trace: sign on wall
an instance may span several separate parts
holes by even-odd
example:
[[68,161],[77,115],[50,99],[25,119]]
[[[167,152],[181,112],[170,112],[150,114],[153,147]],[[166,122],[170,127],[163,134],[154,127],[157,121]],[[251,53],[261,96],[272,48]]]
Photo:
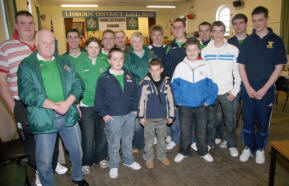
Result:
[[138,18],[136,17],[126,17],[126,24],[127,30],[138,30]]
[[103,18],[99,18],[99,30],[102,31],[107,30],[105,29],[110,29],[115,31],[118,30],[126,30],[126,19],[123,17],[107,17]]
[[86,31],[95,31],[99,30],[99,22],[98,18],[86,18],[85,21],[86,27]]

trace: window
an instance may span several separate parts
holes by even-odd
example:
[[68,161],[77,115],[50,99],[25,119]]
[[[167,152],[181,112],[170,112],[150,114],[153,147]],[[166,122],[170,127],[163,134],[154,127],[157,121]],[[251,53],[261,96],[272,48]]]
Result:
[[220,6],[217,10],[216,15],[216,19],[217,21],[221,21],[225,24],[226,28],[225,36],[229,36],[230,30],[230,8],[224,5]]

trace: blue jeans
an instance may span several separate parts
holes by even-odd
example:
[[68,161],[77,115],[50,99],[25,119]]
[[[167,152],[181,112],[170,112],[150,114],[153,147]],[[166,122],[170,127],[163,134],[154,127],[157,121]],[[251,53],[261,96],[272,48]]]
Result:
[[180,128],[179,113],[178,109],[179,109],[177,106],[176,111],[176,118],[173,124],[169,126],[171,129],[171,134],[170,132],[172,140],[172,141],[176,143],[177,144],[181,143],[180,142],[180,137],[181,133]]
[[135,119],[134,135],[133,138],[133,149],[135,149],[142,150],[144,147],[144,131],[143,126],[139,123],[138,119]]
[[109,167],[112,168],[118,168],[119,166],[120,160],[120,156],[119,152],[120,148],[120,142],[121,140],[122,148],[123,162],[128,165],[132,164],[134,161],[134,159],[132,151],[132,143],[134,131],[135,121],[135,116],[133,112],[127,113],[129,114],[118,116],[112,116],[113,120],[108,121],[105,128],[107,139],[108,145],[109,163]]
[[[83,174],[81,168],[82,153],[81,144],[81,137],[79,125],[78,123],[71,127],[65,127],[65,115],[55,114],[55,123],[66,149],[68,152],[70,160],[72,164],[72,178],[75,182],[83,179]],[[53,152],[54,152],[57,133],[52,133],[48,134],[44,134],[34,135],[36,146],[35,152],[37,168],[39,175],[40,180],[43,186],[55,186],[55,182],[52,168],[52,164]]]
[[[218,107],[217,110],[217,122],[215,138],[223,139],[224,135],[224,125],[223,114],[220,104],[218,104],[217,107]],[[240,94],[237,94],[237,95],[234,100],[233,103],[234,107],[233,109],[234,111],[233,122],[233,124],[234,122],[237,127],[237,115],[239,103],[240,98]],[[227,140],[226,138],[225,140]]]
[[82,113],[82,117],[80,121],[80,126],[82,138],[82,143],[83,157],[82,161],[83,165],[87,166],[91,166],[93,162],[94,163],[98,163],[100,161],[105,159],[107,154],[107,142],[104,130],[105,126],[105,124],[103,120],[100,116],[98,116],[93,107],[80,107]]

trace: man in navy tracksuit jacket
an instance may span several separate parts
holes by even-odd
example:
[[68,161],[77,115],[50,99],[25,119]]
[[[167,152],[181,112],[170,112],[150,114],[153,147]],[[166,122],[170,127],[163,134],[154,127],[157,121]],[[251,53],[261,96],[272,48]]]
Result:
[[[254,29],[252,34],[245,39],[241,46],[240,53],[238,59],[240,76],[242,80],[241,93],[241,97],[243,102],[242,113],[243,125],[242,129],[243,137],[243,142],[245,147],[240,157],[240,161],[246,162],[252,154],[256,152],[256,158],[255,160],[257,164],[265,164],[265,149],[268,137],[270,122],[274,100],[274,93],[275,89],[274,84],[278,78],[282,70],[283,66],[287,61],[284,45],[280,37],[273,33],[272,29],[267,27],[268,17],[268,9],[260,6],[253,10],[252,15],[253,25]],[[255,133],[255,124],[257,124],[257,130]]]

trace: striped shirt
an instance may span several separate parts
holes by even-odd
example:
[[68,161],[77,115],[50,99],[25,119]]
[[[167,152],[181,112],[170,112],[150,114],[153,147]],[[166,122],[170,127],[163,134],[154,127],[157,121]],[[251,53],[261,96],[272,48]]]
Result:
[[16,39],[12,39],[4,42],[0,45],[0,72],[3,72],[8,74],[7,80],[6,80],[13,98],[19,100],[18,94],[17,77],[17,73],[18,67],[21,61],[25,58],[29,56],[35,49],[30,47],[26,44]]

